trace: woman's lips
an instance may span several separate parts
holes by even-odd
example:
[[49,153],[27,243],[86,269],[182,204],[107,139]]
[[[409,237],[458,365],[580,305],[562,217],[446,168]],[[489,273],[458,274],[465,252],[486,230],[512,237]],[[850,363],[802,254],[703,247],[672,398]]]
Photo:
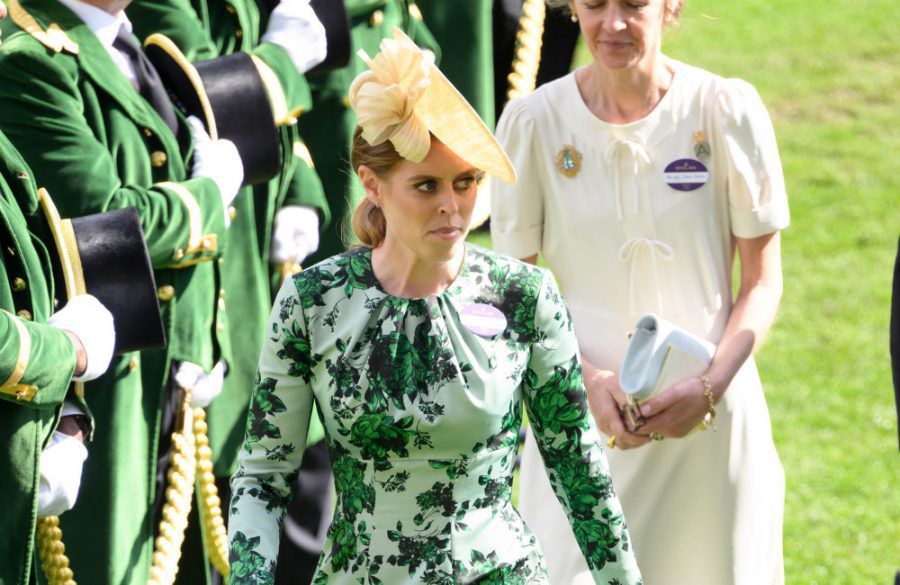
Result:
[[453,226],[448,226],[432,230],[430,233],[439,238],[449,240],[454,239],[460,236],[462,232],[460,228]]

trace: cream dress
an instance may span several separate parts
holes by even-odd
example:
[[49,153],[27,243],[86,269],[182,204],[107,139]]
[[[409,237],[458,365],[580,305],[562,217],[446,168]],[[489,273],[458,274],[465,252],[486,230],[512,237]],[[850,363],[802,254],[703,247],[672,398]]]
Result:
[[[723,78],[678,62],[671,88],[649,116],[628,125],[607,124],[594,116],[582,100],[573,73],[507,105],[497,131],[519,174],[517,185],[493,184],[492,231],[494,249],[521,258],[540,252],[556,276],[573,317],[582,355],[598,367],[618,372],[627,346],[627,335],[642,314],[654,312],[715,343],[720,339],[732,307],[731,277],[736,237],[753,238],[788,227],[789,214],[782,171],[771,121],[755,89],[744,81]],[[629,451],[609,450],[607,454],[646,585],[764,585],[783,582],[782,537],[784,474],[772,440],[769,416],[756,367],[751,357],[741,369],[718,407],[718,432],[696,433],[682,440],[666,440]],[[553,496],[533,438],[527,439],[522,465],[520,511],[541,542],[554,585],[588,583],[590,578],[562,511]]]

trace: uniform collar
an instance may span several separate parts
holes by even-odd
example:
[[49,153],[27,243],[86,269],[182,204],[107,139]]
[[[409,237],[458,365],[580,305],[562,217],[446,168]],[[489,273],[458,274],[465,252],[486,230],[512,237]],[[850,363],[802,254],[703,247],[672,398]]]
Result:
[[110,49],[120,29],[124,27],[126,31],[131,32],[132,26],[124,11],[120,11],[118,15],[112,15],[101,9],[80,0],[57,0],[70,10],[93,31],[105,48]]

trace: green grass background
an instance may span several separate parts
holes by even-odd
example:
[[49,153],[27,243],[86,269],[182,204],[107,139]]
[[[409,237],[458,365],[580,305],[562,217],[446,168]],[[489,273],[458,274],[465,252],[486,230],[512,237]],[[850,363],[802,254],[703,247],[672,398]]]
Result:
[[[787,584],[891,584],[900,566],[900,463],[888,348],[891,278],[900,227],[900,99],[900,2],[896,0],[729,0],[687,0],[680,28],[670,31],[664,51],[671,56],[728,77],[740,77],[754,84],[767,104],[775,124],[790,197],[793,224],[783,233],[784,293],[779,316],[758,358],[771,414],[774,436],[787,476],[784,531],[785,570]],[[481,231],[470,238],[489,246],[489,237]],[[586,62],[590,55],[580,49],[575,62]]]

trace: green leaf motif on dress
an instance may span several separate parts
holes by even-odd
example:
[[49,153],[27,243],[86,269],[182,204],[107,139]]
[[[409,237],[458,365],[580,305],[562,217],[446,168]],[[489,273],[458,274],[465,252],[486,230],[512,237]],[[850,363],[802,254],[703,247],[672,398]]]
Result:
[[231,573],[231,579],[244,585],[270,585],[274,583],[275,571],[274,562],[266,560],[264,556],[256,551],[260,543],[260,537],[254,537],[248,538],[243,532],[238,532],[232,537],[229,555],[229,561]]
[[350,443],[360,448],[362,459],[385,459],[390,452],[400,457],[409,457],[408,444],[410,439],[415,435],[415,431],[411,429],[415,417],[407,416],[397,420],[387,414],[377,413],[373,414],[363,414],[355,420],[348,434]]
[[290,329],[283,330],[284,336],[282,343],[282,349],[276,354],[280,359],[286,360],[289,364],[287,373],[291,376],[300,377],[308,384],[315,380],[313,370],[322,358],[322,354],[312,354],[309,336],[302,330],[298,321],[293,320]]
[[588,429],[588,418],[589,413],[577,356],[573,356],[566,365],[555,366],[552,374],[540,387],[535,387],[538,380],[537,375],[531,371],[526,375],[525,382],[531,389],[532,397],[530,405],[531,410],[537,412],[540,416],[530,416],[529,420],[534,427],[536,433],[544,434],[548,433],[555,434],[565,433],[568,438]]
[[248,415],[245,441],[243,446],[245,451],[250,452],[252,443],[257,443],[264,438],[271,438],[276,439],[281,438],[281,431],[279,427],[271,422],[268,416],[284,412],[286,408],[282,400],[275,394],[276,380],[272,378],[265,378],[257,383],[251,395],[250,407]]

